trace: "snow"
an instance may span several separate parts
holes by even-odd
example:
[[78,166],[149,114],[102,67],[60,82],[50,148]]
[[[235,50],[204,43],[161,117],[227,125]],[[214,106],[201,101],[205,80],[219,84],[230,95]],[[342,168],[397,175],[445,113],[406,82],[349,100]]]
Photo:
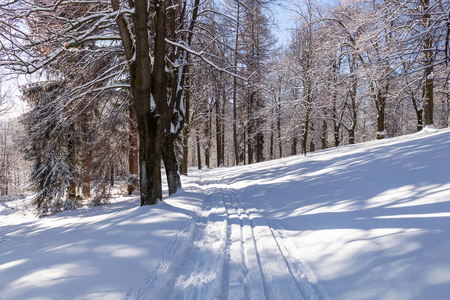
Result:
[[0,202],[0,299],[315,299],[448,299],[450,284],[450,129],[427,128],[412,135],[347,146],[245,166],[190,171],[189,176],[182,176],[183,188],[157,205],[140,207],[137,196],[119,196],[107,205],[61,213],[40,219],[31,214],[25,198],[17,197]]

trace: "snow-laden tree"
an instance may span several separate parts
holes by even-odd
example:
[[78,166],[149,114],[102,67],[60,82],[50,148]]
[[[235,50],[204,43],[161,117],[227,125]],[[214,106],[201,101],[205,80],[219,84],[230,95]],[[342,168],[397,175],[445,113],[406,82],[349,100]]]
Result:
[[[149,2],[140,0],[123,2],[102,0],[89,2],[65,1],[36,1],[21,0],[1,5],[3,24],[7,24],[8,34],[3,35],[6,41],[2,50],[5,55],[0,63],[15,72],[28,74],[47,69],[58,70],[54,63],[58,61],[62,70],[55,74],[65,80],[69,79],[70,89],[65,93],[70,102],[78,101],[79,107],[83,107],[83,100],[93,101],[109,90],[130,89],[140,138],[139,146],[141,205],[156,203],[162,197],[160,171],[161,159],[164,155],[164,162],[167,170],[170,194],[175,192],[181,184],[173,151],[173,142],[183,126],[184,114],[182,95],[186,68],[193,35],[194,26],[198,13],[199,1],[161,1]],[[85,81],[76,79],[93,69],[100,59],[109,55],[114,58],[114,63],[106,68],[97,69],[95,77]],[[78,76],[73,77],[64,70],[68,60],[75,60],[72,71]],[[77,65],[78,61],[87,58],[86,63]]]

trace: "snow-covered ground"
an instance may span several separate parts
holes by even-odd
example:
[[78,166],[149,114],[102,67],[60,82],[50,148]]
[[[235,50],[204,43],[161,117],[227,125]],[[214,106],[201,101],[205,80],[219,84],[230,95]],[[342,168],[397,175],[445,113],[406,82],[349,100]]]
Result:
[[450,130],[427,130],[418,134],[332,149],[248,166],[193,171],[183,179],[183,190],[155,206],[140,207],[137,196],[115,198],[112,204],[67,212],[39,219],[30,213],[26,199],[12,199],[0,202],[0,299],[331,299],[450,299]]

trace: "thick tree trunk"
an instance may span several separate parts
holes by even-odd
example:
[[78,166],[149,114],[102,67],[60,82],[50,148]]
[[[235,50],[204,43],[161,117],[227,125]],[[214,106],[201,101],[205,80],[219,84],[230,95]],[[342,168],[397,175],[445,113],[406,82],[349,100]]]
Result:
[[138,127],[140,140],[139,147],[140,183],[141,205],[153,205],[162,199],[161,176],[161,150],[162,146],[161,143],[162,137],[158,130],[160,119],[154,114],[149,113],[146,117],[138,115]]
[[164,136],[164,138],[162,155],[164,163],[169,191],[169,195],[176,193],[181,186],[181,182],[180,175],[178,171],[178,164],[175,151],[174,142],[175,136],[172,134]]

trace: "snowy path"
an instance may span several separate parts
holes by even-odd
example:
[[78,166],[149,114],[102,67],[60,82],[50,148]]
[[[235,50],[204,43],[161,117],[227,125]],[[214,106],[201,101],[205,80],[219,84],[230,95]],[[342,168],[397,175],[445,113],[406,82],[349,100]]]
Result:
[[192,219],[184,223],[177,237],[172,243],[156,269],[140,286],[129,291],[125,299],[197,299],[308,299],[325,299],[329,298],[310,282],[302,270],[302,263],[294,259],[286,246],[282,235],[270,226],[263,214],[254,207],[244,193],[236,190],[213,187],[210,183],[203,192],[205,196],[203,206]]

